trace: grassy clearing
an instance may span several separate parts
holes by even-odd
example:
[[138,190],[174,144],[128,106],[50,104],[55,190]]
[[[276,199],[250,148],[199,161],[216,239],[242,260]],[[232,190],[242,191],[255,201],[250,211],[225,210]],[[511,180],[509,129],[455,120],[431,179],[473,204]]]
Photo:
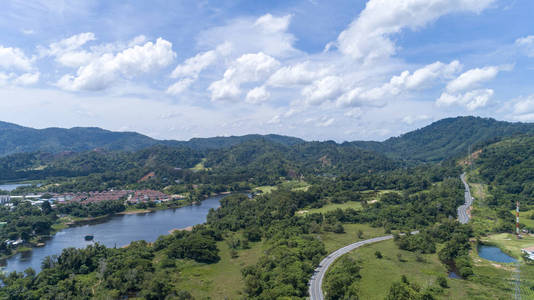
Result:
[[263,193],[269,193],[273,190],[277,189],[279,187],[289,189],[293,191],[307,191],[308,189],[311,185],[308,183],[304,181],[296,180],[287,180],[289,181],[285,181],[278,185],[274,186],[261,186],[254,188],[254,190],[258,190],[262,192]]
[[[333,251],[345,246],[358,241],[385,235],[383,228],[378,228],[372,227],[367,224],[344,224],[345,233],[342,234],[338,234],[330,232],[325,232],[320,234],[319,237],[324,243],[328,253],[334,252]],[[358,238],[358,233],[361,230],[363,234],[362,238]]]
[[181,268],[180,272],[173,272],[174,281],[179,288],[191,292],[196,299],[238,299],[244,297],[243,293],[244,285],[241,274],[241,269],[246,266],[256,263],[259,258],[263,253],[263,245],[261,242],[255,243],[250,243],[251,248],[244,250],[238,250],[238,258],[231,258],[230,249],[225,241],[216,243],[220,253],[221,260],[214,264],[203,264],[190,261],[186,262]]
[[[383,299],[387,294],[392,283],[399,280],[404,274],[410,282],[414,282],[423,288],[427,288],[431,286],[437,286],[436,279],[439,275],[447,276],[447,269],[439,260],[436,254],[423,254],[424,261],[417,261],[415,253],[398,249],[392,239],[359,248],[348,254],[361,263],[360,299]],[[509,299],[512,285],[505,278],[511,278],[511,272],[488,265],[474,267],[475,275],[474,280],[448,279],[449,288],[436,295],[437,299]],[[380,251],[383,256],[382,260],[375,257],[375,251]],[[492,280],[499,280],[501,284],[495,284]],[[402,256],[402,262],[398,258],[398,254]],[[492,276],[488,280],[488,273]]]
[[205,163],[207,159],[205,158],[201,158],[203,159],[192,168],[189,168],[193,171],[196,172],[206,170],[208,170],[209,169],[205,167]]
[[299,211],[298,213],[303,215],[315,213],[324,213],[338,209],[346,209],[351,208],[357,210],[361,210],[362,206],[360,202],[350,201],[343,203],[333,203],[327,204],[320,208],[307,209]]

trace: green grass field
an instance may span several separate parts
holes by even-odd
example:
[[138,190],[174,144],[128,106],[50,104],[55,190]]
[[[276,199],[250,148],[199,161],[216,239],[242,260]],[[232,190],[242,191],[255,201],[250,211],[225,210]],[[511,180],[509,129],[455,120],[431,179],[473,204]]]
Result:
[[[330,253],[340,248],[355,242],[362,240],[385,235],[383,228],[378,228],[372,227],[367,224],[344,224],[345,233],[342,234],[338,234],[330,232],[324,232],[319,235],[319,238],[324,242],[327,252]],[[358,238],[358,232],[360,229],[363,233],[362,238]]]
[[255,190],[259,190],[264,193],[269,193],[273,190],[277,189],[279,187],[285,188],[289,189],[293,191],[307,191],[310,186],[310,184],[304,181],[294,180],[288,180],[278,185],[260,186],[259,186],[253,189]]
[[[392,283],[399,280],[403,274],[407,277],[409,281],[417,283],[420,287],[425,288],[436,285],[436,278],[440,275],[447,275],[446,267],[440,262],[436,254],[423,254],[424,262],[417,262],[415,253],[398,249],[392,239],[356,249],[347,255],[360,262],[361,267],[360,294],[360,299],[383,299],[387,294]],[[436,294],[437,299],[509,299],[511,291],[511,271],[497,268],[489,264],[474,267],[475,274],[474,279],[465,280],[457,279],[448,279],[449,288],[443,289],[442,293]],[[375,257],[375,251],[380,251],[383,256],[382,260]],[[403,258],[401,262],[398,258],[398,254]]]
[[189,291],[196,299],[236,299],[243,298],[243,294],[244,285],[241,274],[241,269],[246,266],[256,263],[258,259],[263,253],[263,245],[261,242],[255,243],[250,243],[251,249],[238,250],[238,258],[231,258],[230,249],[225,241],[217,242],[217,246],[220,250],[219,254],[221,258],[219,262],[212,264],[205,264],[189,261],[182,267],[180,271],[173,274],[173,280],[179,288]]
[[360,202],[350,201],[343,203],[333,203],[327,204],[320,208],[313,208],[301,210],[298,213],[303,215],[315,213],[324,213],[338,209],[344,209],[351,208],[357,210],[361,210],[362,206]]
[[202,160],[194,166],[194,167],[190,169],[195,172],[206,170],[208,170],[209,169],[204,166],[206,165],[204,165],[207,159],[206,158],[202,158]]

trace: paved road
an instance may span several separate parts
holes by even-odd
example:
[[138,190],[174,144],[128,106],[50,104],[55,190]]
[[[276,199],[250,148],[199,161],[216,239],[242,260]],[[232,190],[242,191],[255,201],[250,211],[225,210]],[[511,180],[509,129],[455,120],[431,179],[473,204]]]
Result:
[[[309,294],[311,300],[323,300],[324,298],[322,288],[323,280],[329,267],[337,258],[361,246],[368,244],[382,241],[392,239],[393,235],[387,235],[357,242],[336,250],[321,261],[319,265],[314,271],[314,273],[309,283]],[[460,223],[465,224],[469,222],[469,216],[467,213],[468,208],[472,205],[473,199],[471,195],[469,187],[465,179],[465,173],[462,173],[461,179],[465,187],[465,203],[458,208],[458,219]],[[414,234],[418,233],[418,230],[411,233]]]
[[332,253],[320,262],[319,266],[315,269],[314,274],[311,279],[309,283],[309,294],[311,300],[323,300],[322,284],[328,268],[336,259],[345,254],[361,246],[368,244],[382,241],[394,238],[391,234],[386,236],[378,237],[357,242],[344,247],[337,250]]
[[469,186],[465,180],[465,173],[463,173],[460,177],[465,187],[465,203],[462,205],[458,207],[458,220],[461,224],[465,224],[469,222],[469,218],[470,218],[467,212],[470,206],[472,205],[473,201],[472,195],[471,195]]

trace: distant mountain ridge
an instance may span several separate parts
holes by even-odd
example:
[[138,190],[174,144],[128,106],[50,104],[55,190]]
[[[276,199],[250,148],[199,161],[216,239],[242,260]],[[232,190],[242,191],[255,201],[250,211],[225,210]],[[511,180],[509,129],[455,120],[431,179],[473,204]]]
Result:
[[[211,150],[232,147],[249,141],[262,140],[288,146],[311,143],[299,138],[273,134],[264,135],[254,134],[239,136],[203,138],[194,138],[187,141],[159,140],[134,132],[116,132],[94,127],[54,128],[36,129],[5,122],[0,122],[0,157],[16,153],[35,152],[59,153],[66,151],[81,152],[96,149],[101,149],[111,151],[135,151],[157,145],[163,145],[177,147],[186,147],[196,150]],[[505,137],[534,134],[534,123],[514,123],[485,118],[468,116],[442,119],[427,126],[381,142],[371,141],[356,141],[344,143],[366,150],[380,153],[392,158],[419,161],[437,161],[466,154],[469,146],[477,147],[493,142]]]
[[224,148],[259,138],[286,145],[293,145],[304,141],[302,139],[272,134],[268,135],[262,135],[254,134],[242,136],[203,138],[194,138],[188,141],[158,140],[136,132],[116,132],[94,127],[76,127],[68,129],[55,127],[42,129],[36,129],[0,121],[0,157],[16,153],[39,152],[57,153],[67,151],[81,152],[96,149],[102,149],[112,151],[137,151],[154,145],[183,146],[198,150]]
[[353,142],[357,145],[368,150],[378,151],[391,157],[422,161],[440,161],[444,159],[451,158],[467,154],[470,145],[473,150],[489,143],[508,137],[534,134],[534,123],[515,123],[486,118],[469,116],[464,117],[446,118],[435,122],[425,127],[409,132],[398,137],[392,137],[381,143],[371,142]]

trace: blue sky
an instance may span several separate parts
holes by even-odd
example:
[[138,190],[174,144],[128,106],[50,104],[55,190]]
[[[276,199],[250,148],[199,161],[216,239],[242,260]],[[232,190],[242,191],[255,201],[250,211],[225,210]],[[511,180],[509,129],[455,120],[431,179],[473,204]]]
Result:
[[0,120],[38,128],[51,127],[96,126],[112,130],[137,131],[159,139],[175,139],[256,133],[275,133],[301,137],[310,140],[381,140],[418,128],[445,117],[464,115],[491,117],[502,120],[534,122],[534,20],[531,16],[534,6],[533,1],[475,0],[408,0],[330,1],[308,0],[263,1],[82,1],[72,4],[67,1],[3,1],[0,13]]

